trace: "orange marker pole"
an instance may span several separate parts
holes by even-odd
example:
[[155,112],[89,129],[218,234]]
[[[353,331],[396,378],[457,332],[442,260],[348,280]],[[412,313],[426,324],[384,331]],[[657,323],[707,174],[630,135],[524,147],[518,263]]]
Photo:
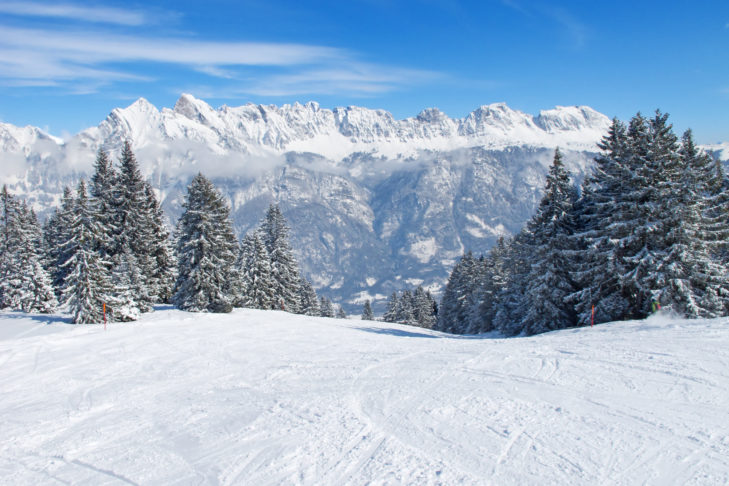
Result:
[[594,325],[595,308],[593,304],[591,310],[591,327],[595,326]]
[[107,319],[106,316],[106,304],[104,301],[103,306],[103,314],[104,326],[104,330],[106,330]]

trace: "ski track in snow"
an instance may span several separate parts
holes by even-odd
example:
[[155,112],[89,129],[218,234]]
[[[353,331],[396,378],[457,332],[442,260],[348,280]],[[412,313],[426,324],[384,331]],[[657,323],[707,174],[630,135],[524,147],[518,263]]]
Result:
[[310,318],[277,312],[239,310],[227,315],[190,314],[163,308],[133,324],[70,326],[57,317],[48,318],[0,312],[0,476],[5,484],[254,484],[351,485],[360,484],[729,484],[729,345],[729,319],[686,321],[657,316],[646,320],[555,332],[529,338],[457,337],[411,327],[364,321]]

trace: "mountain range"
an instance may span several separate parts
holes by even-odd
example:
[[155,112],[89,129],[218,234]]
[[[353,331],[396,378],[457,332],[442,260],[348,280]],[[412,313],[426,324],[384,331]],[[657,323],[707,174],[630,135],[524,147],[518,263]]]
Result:
[[[29,200],[41,216],[58,204],[64,185],[75,186],[79,178],[90,176],[96,152],[101,147],[117,158],[123,141],[130,140],[143,172],[157,192],[172,226],[178,217],[188,181],[199,171],[210,177],[230,201],[235,227],[240,236],[255,227],[269,204],[278,201],[291,226],[292,245],[305,274],[320,292],[357,312],[365,299],[374,299],[380,310],[390,292],[422,284],[436,292],[442,289],[452,264],[465,251],[484,252],[500,237],[515,233],[531,215],[540,197],[546,171],[558,146],[577,183],[583,178],[611,121],[608,117],[588,107],[558,107],[532,115],[513,110],[503,103],[481,106],[463,118],[451,118],[436,108],[429,108],[414,117],[397,121],[388,111],[354,107],[325,109],[313,102],[281,106],[248,104],[241,106],[215,108],[185,93],[172,108],[158,109],[144,99],[113,111],[99,124],[63,141],[37,128],[0,123],[0,183]],[[729,158],[729,144],[705,147],[723,160]]]

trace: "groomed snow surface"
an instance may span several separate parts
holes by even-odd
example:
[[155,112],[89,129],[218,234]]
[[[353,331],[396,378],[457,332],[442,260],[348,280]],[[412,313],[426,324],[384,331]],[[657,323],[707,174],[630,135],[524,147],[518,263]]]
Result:
[[3,484],[306,484],[310,485],[383,484],[729,484],[729,319],[686,321],[664,317],[556,332],[528,338],[456,337],[410,327],[365,321],[311,318],[276,312],[239,310],[227,315],[192,314],[162,307],[137,323],[72,326],[59,317],[38,317],[17,313],[0,313],[0,475]]

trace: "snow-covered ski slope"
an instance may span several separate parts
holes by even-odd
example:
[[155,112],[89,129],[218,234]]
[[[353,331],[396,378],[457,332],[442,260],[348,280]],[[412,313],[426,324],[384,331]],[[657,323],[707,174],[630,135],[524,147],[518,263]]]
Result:
[[36,318],[16,313],[0,314],[0,476],[3,484],[297,484],[320,485],[373,484],[729,484],[729,319],[676,321],[664,317],[549,333],[529,338],[455,337],[410,327],[363,321],[310,318],[275,312],[240,310],[228,315],[189,314],[165,308],[129,324],[71,326],[56,318]]

